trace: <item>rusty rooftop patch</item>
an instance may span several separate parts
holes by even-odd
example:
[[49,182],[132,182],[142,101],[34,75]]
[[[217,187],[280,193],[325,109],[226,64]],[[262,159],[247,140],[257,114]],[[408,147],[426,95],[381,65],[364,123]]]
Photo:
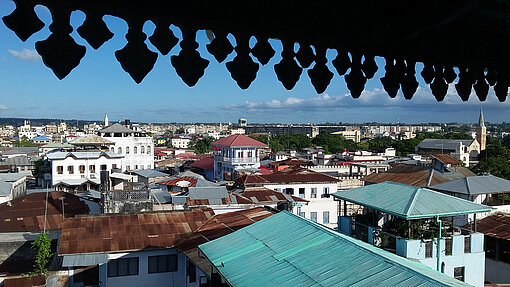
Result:
[[[510,214],[500,212],[496,212],[476,222],[477,231],[482,233],[487,236],[501,239],[510,241]],[[470,224],[465,227],[470,227]]]
[[445,164],[458,165],[462,165],[463,163],[449,155],[445,154],[431,154],[430,156],[435,159]]
[[261,176],[270,183],[335,183],[339,181],[334,178],[314,171],[296,166],[284,169],[281,171],[266,175]]

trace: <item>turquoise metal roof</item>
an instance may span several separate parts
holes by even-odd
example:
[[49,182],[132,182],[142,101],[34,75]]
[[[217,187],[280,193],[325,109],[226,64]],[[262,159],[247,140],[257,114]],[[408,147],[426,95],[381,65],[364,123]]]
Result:
[[283,211],[225,236],[198,246],[202,252],[231,286],[425,286],[471,286],[438,272],[420,263],[414,262],[337,232],[286,211]]
[[437,216],[448,216],[481,212],[487,212],[493,210],[493,208],[456,197],[448,195],[425,188],[390,182],[388,181],[383,183],[375,184],[334,193],[334,197],[348,201],[405,219],[416,219],[429,218]]

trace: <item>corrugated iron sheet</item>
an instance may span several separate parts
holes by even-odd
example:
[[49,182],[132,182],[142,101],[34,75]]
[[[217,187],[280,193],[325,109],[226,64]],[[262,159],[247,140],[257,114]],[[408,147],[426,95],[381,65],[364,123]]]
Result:
[[409,219],[428,218],[436,216],[446,216],[458,214],[464,214],[480,212],[487,212],[493,210],[490,207],[428,189],[397,183],[389,182],[385,182],[333,193],[333,196],[341,199],[397,216],[402,218]]
[[[428,180],[433,168],[429,167],[413,165],[402,164],[394,167],[383,173],[373,173],[361,179],[370,183],[380,183],[388,181],[422,187],[427,186]],[[452,180],[469,176],[477,176],[465,167],[456,167],[448,169],[451,171],[442,173],[436,170],[434,170],[432,179],[430,184],[433,185]]]
[[493,237],[506,240],[510,240],[510,214],[503,213],[497,212],[486,217],[478,221],[477,222],[477,231],[483,233],[487,236]]
[[407,286],[470,286],[465,283],[445,275],[419,263],[414,262],[334,231],[285,211],[217,239],[199,246],[199,248],[231,286]]
[[448,192],[471,195],[486,194],[490,194],[505,193],[510,192],[510,181],[508,180],[491,175],[484,175],[480,176],[476,176],[463,178],[442,183],[430,186],[429,188],[440,191]]
[[128,251],[139,250],[149,248],[166,248],[174,246],[176,242],[184,236],[189,235],[196,230],[215,214],[211,209],[195,209],[190,211],[181,211],[158,213],[149,213],[122,215],[106,215],[90,217],[73,218],[65,221],[61,234],[59,252],[60,255],[70,254],[108,252],[117,251]]

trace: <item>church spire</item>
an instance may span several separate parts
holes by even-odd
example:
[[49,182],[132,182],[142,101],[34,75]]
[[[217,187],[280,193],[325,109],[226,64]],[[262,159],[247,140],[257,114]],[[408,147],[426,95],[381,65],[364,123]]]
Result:
[[105,114],[104,125],[105,127],[109,126],[109,122],[108,117],[106,112],[105,110]]
[[481,107],[480,109],[480,113],[479,118],[478,127],[485,127],[484,119],[483,115],[483,111]]

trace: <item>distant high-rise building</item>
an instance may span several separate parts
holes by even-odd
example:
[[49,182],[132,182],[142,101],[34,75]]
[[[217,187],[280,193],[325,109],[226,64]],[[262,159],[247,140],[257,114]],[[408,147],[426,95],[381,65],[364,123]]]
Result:
[[478,125],[476,128],[476,139],[480,145],[480,151],[485,150],[486,148],[486,128],[484,122],[483,111],[481,107],[480,112]]

